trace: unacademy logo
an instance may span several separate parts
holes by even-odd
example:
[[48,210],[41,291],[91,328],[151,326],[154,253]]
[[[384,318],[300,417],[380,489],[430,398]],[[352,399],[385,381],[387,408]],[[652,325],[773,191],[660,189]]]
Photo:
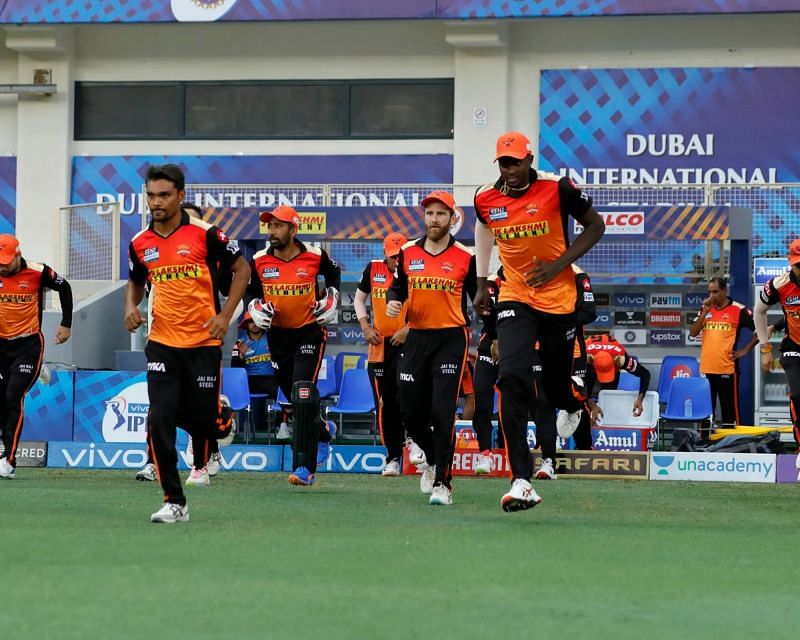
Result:
[[658,475],[669,475],[667,468],[671,466],[675,460],[675,456],[653,455],[652,460],[658,467],[662,467],[657,471]]

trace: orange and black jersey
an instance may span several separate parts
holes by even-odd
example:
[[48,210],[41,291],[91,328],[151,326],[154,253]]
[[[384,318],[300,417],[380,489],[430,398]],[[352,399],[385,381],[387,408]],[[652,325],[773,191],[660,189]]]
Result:
[[316,323],[313,313],[314,306],[319,297],[317,280],[320,275],[324,278],[325,286],[340,289],[341,277],[340,267],[330,259],[325,251],[295,240],[301,252],[287,261],[277,257],[271,247],[257,252],[251,260],[251,277],[248,293],[251,297],[260,298],[274,305],[275,313],[272,323],[272,328],[293,329]]
[[0,338],[7,339],[22,337],[40,332],[44,302],[45,289],[50,289],[58,292],[62,313],[61,326],[71,329],[73,301],[71,288],[68,282],[47,265],[27,261],[21,257],[19,270],[15,274],[5,277],[0,277]]
[[394,280],[394,273],[389,270],[386,260],[372,260],[365,268],[358,286],[359,290],[370,295],[370,299],[373,312],[373,325],[380,335],[385,338],[392,336],[406,325],[406,305],[404,305],[399,316],[395,318],[391,318],[386,315],[387,293]]
[[425,237],[405,244],[398,257],[397,274],[387,294],[387,301],[407,301],[407,318],[410,329],[438,329],[468,326],[467,302],[475,297],[477,286],[475,259],[472,251],[451,237],[446,249],[435,255],[424,250]]
[[791,270],[783,275],[770,279],[764,286],[760,294],[761,301],[769,306],[779,302],[781,303],[786,321],[786,333],[785,338],[800,345],[800,284]]
[[597,381],[596,372],[592,362],[595,354],[601,351],[605,351],[613,357],[615,368],[615,380],[611,386],[615,389],[619,381],[619,375],[621,371],[625,371],[639,378],[639,393],[645,394],[649,387],[651,375],[648,369],[639,362],[637,358],[627,353],[623,345],[607,334],[587,337],[586,342],[587,364],[586,389],[596,397],[593,391]]
[[588,274],[582,271],[576,271],[575,276],[575,283],[577,292],[576,315],[576,326],[582,326],[594,322],[597,318],[597,312],[591,282]]
[[557,314],[569,314],[575,310],[576,296],[574,274],[570,268],[566,268],[547,284],[535,288],[527,285],[525,273],[533,267],[534,257],[548,263],[561,256],[569,246],[568,225],[570,215],[581,223],[593,204],[591,198],[576,187],[570,179],[552,174],[530,170],[530,188],[521,193],[505,190],[502,181],[480,187],[475,196],[475,208],[478,222],[487,225],[493,234],[505,272],[506,281],[500,296],[500,302],[511,301],[521,302],[541,311]]
[[736,364],[732,356],[743,327],[754,332],[755,328],[751,310],[728,297],[726,306],[720,309],[713,307],[705,314],[702,330],[702,338],[700,362],[700,372],[706,374],[733,374],[736,370]]
[[220,312],[218,296],[218,267],[230,268],[241,255],[238,245],[217,228],[181,212],[180,225],[166,237],[156,233],[152,223],[132,239],[129,248],[129,279],[137,285],[142,286],[149,281],[155,295],[152,314],[153,320],[148,339],[164,345],[179,348],[220,345],[221,341],[211,337],[205,323]]

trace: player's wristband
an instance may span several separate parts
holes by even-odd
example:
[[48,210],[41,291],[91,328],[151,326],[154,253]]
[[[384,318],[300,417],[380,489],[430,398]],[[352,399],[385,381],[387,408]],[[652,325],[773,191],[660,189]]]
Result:
[[772,351],[772,345],[770,344],[762,344],[761,346],[760,344],[760,349],[761,353],[771,353]]

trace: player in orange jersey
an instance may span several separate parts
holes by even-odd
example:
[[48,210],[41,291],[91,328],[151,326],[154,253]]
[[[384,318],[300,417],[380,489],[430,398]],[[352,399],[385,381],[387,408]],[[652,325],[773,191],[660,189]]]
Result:
[[399,396],[405,424],[414,440],[424,452],[427,466],[423,471],[420,484],[421,492],[430,495],[429,503],[435,505],[452,505],[451,483],[455,438],[454,421],[462,375],[467,356],[469,341],[467,297],[472,298],[475,292],[475,259],[471,250],[455,240],[451,233],[455,210],[455,200],[449,192],[435,191],[424,198],[426,236],[405,244],[399,257],[396,277],[388,293],[387,316],[396,318],[402,313],[403,303],[407,303],[407,318],[410,329],[399,366]]
[[70,284],[46,265],[28,261],[22,256],[17,237],[3,233],[0,237],[0,427],[4,449],[0,462],[0,478],[13,479],[17,462],[16,456],[24,421],[23,413],[25,396],[39,376],[44,352],[44,339],[41,328],[45,289],[49,288],[58,292],[62,313],[61,323],[56,333],[55,344],[63,344],[71,336],[72,296]]
[[[147,281],[154,291],[153,320],[145,350],[148,363],[147,379],[150,408],[148,415],[148,443],[165,496],[162,508],[151,516],[151,522],[173,523],[189,521],[189,513],[177,470],[176,423],[192,435],[194,462],[187,486],[209,485],[208,470],[209,440],[224,437],[231,427],[231,412],[223,409],[220,399],[222,341],[249,280],[249,267],[242,257],[236,242],[227,238],[219,229],[189,216],[181,207],[185,194],[185,178],[180,166],[167,164],[149,167],[146,178],[147,200],[152,216],[151,224],[132,239],[129,249],[130,274],[125,296],[125,326],[132,332],[142,325],[144,318],[138,307],[143,298]],[[218,297],[218,264],[228,268],[234,273],[229,297],[221,309]]]
[[[335,320],[338,306],[341,270],[325,251],[306,244],[297,239],[301,219],[294,208],[282,205],[260,215],[261,222],[267,224],[269,235],[268,247],[254,255],[251,261],[252,272],[249,293],[254,298],[248,306],[253,321],[267,331],[273,364],[277,370],[278,385],[291,403],[294,418],[293,461],[289,482],[298,486],[314,485],[317,465],[323,463],[330,454],[330,442],[335,432],[335,424],[321,419],[319,395],[316,384],[324,354],[327,335],[325,325]],[[318,295],[318,277],[325,278],[324,294]]]
[[[756,301],[754,309],[754,323],[759,340],[761,356],[761,367],[766,371],[771,371],[774,367],[773,347],[770,343],[767,322],[767,309],[777,303],[781,304],[786,321],[785,334],[780,346],[781,355],[780,364],[785,373],[789,389],[789,400],[795,440],[800,448],[800,240],[794,240],[790,246],[789,257],[790,271],[780,276],[771,279],[765,284]],[[800,474],[800,454],[797,455],[797,467]]]
[[735,349],[743,328],[754,331],[752,312],[744,305],[731,299],[728,295],[727,278],[715,277],[709,280],[708,287],[709,296],[704,302],[690,330],[690,336],[695,337],[702,332],[702,341],[700,363],[700,371],[709,380],[713,410],[715,414],[718,397],[721,411],[721,423],[728,425],[740,424],[738,394],[739,370],[738,361],[752,349],[753,343],[749,343],[741,349]]
[[[387,450],[386,464],[382,476],[399,476],[402,472],[402,453],[405,435],[398,398],[397,367],[401,351],[409,331],[406,321],[405,306],[397,317],[390,318],[386,315],[387,293],[394,279],[398,256],[407,239],[400,233],[389,233],[384,240],[384,260],[372,260],[365,268],[355,296],[354,306],[356,314],[368,345],[368,366],[374,397],[379,429],[383,444]],[[370,324],[366,303],[369,298],[373,312],[373,320]]]
[[[499,165],[500,179],[477,190],[475,198],[477,221],[475,232],[478,285],[475,307],[477,314],[489,314],[488,268],[492,244],[497,244],[505,276],[497,308],[497,328],[500,357],[498,386],[501,392],[500,421],[505,435],[512,476],[512,489],[501,498],[501,507],[507,511],[527,509],[542,501],[529,484],[533,473],[533,461],[528,447],[526,427],[531,395],[535,405],[539,390],[531,372],[541,363],[543,370],[543,390],[552,404],[569,412],[558,417],[577,424],[581,418],[580,401],[571,394],[571,381],[576,324],[575,313],[577,297],[574,273],[569,266],[598,242],[604,231],[604,223],[593,207],[591,199],[566,178],[539,172],[531,168],[533,157],[530,142],[523,134],[511,131],[497,139],[495,159]],[[570,245],[567,232],[571,216],[585,228]]]

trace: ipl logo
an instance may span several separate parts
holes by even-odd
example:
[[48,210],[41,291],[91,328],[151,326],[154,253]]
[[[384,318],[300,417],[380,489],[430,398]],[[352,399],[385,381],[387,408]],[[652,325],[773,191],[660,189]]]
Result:
[[171,9],[177,21],[186,22],[208,22],[215,21],[221,18],[235,5],[238,0],[171,0]]
[[105,401],[105,412],[103,417],[102,426],[103,437],[106,442],[145,442],[147,430],[147,416],[149,408],[149,401],[146,382],[138,382],[122,390],[120,394],[110,399]]

